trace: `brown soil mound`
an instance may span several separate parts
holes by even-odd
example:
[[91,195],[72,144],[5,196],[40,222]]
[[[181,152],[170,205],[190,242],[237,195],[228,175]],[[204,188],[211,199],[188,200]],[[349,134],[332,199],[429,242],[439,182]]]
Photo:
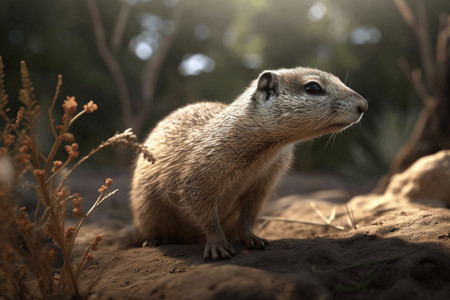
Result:
[[[343,229],[299,223],[272,221],[261,222],[259,234],[275,242],[264,251],[247,250],[238,243],[233,244],[238,254],[229,260],[202,262],[203,245],[166,245],[154,248],[133,248],[123,250],[117,239],[111,238],[109,243],[102,244],[94,259],[83,274],[82,287],[86,288],[103,268],[103,272],[93,291],[93,299],[349,299],[450,299],[450,210],[443,207],[431,207],[429,203],[445,206],[435,191],[424,195],[415,189],[413,195],[420,195],[421,202],[412,198],[410,194],[389,192],[383,195],[358,196],[348,202],[348,208],[353,211],[354,219],[351,223],[346,206],[342,201],[342,190],[329,190],[301,196],[288,196],[272,202],[267,208],[266,215],[318,223],[324,223],[324,219],[328,219],[332,225]],[[122,220],[127,219],[128,211],[121,210],[125,216],[105,223],[106,227],[90,224],[83,230],[87,242],[94,233],[104,231],[106,236],[115,237],[123,235],[119,229],[126,224]],[[428,204],[424,204],[424,199],[428,199]]]

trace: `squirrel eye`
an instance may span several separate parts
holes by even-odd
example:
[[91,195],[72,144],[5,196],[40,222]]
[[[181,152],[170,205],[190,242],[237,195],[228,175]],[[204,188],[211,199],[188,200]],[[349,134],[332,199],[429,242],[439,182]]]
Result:
[[311,94],[323,94],[324,92],[321,86],[316,82],[313,81],[306,84],[305,87],[306,92],[310,93]]

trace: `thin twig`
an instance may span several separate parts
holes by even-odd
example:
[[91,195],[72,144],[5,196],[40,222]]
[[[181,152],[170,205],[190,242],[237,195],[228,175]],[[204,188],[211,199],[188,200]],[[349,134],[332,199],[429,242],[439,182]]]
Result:
[[68,246],[68,250],[70,255],[76,238],[79,231],[84,222],[91,213],[97,207],[105,200],[116,193],[119,190],[117,189],[103,197],[103,194],[100,194],[99,196],[88,212],[82,217],[81,217],[80,221],[76,223],[75,229]]
[[72,118],[71,119],[69,123],[69,127],[73,125],[74,122],[86,112],[87,111],[83,110],[81,111],[76,115]]
[[138,152],[143,154],[146,159],[153,163],[155,161],[152,155],[145,146],[143,146],[137,142],[137,138],[132,131],[130,127],[122,133],[117,133],[106,141],[101,143],[97,148],[91,150],[87,155],[82,158],[64,175],[59,184],[56,191],[59,192],[63,186],[68,177],[85,161],[99,151],[104,148],[110,146],[118,144],[124,144],[130,147],[134,150]]
[[86,217],[90,215],[92,211],[107,199],[113,195],[118,192],[118,189],[117,189],[104,196],[103,195],[103,194],[100,195],[97,200],[91,208],[86,214]]
[[63,165],[47,179],[46,184],[47,184],[52,180],[72,161],[72,159],[70,156]]

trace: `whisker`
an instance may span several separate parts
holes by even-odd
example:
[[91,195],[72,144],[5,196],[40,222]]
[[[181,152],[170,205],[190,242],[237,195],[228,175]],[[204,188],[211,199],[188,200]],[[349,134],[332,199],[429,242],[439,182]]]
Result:
[[330,135],[329,136],[325,145],[324,150],[325,151],[330,143],[330,142],[332,139],[335,133],[334,133]]
[[334,147],[336,140],[336,138],[339,133],[340,132],[335,132],[337,133],[333,134],[332,149],[332,151],[334,151]]
[[308,156],[310,153],[312,149],[312,146],[314,142],[314,140],[310,140],[307,144],[307,147],[305,151],[305,156]]

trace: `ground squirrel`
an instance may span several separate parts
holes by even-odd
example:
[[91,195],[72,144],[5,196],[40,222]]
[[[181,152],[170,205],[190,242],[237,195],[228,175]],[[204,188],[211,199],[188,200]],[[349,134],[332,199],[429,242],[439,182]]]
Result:
[[254,235],[252,228],[266,199],[276,186],[291,164],[295,143],[342,130],[359,121],[368,106],[367,101],[332,74],[314,69],[298,67],[299,68],[265,71],[231,104],[203,102],[186,106],[177,110],[158,123],[145,141],[156,160],[153,165],[141,156],[137,159],[132,181],[131,204],[135,224],[143,240],[148,240],[153,245],[166,241],[193,243],[206,241],[203,258],[227,258],[236,253],[227,240],[242,240],[247,247],[263,248],[271,242]]

